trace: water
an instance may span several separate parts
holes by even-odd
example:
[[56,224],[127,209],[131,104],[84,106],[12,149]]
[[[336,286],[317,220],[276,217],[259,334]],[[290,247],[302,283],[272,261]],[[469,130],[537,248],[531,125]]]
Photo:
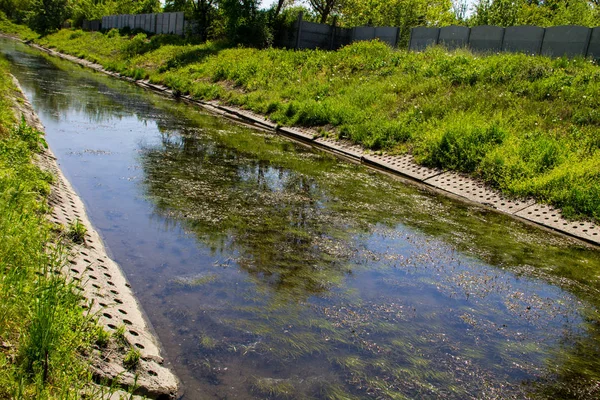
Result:
[[166,358],[183,382],[186,398],[524,398],[598,398],[600,377],[599,253],[580,244],[498,214],[436,195],[401,181],[314,151],[280,137],[243,128],[182,103],[166,99],[130,85],[39,54],[5,40],[0,46],[46,127],[48,141],[63,170],[87,206],[89,215],[117,262],[122,266],[165,348]]

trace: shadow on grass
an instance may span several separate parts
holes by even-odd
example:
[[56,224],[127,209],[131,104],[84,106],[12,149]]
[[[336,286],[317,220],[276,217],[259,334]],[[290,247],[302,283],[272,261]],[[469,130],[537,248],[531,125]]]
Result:
[[192,48],[189,50],[181,53],[168,60],[166,64],[159,69],[159,72],[165,72],[172,69],[176,69],[184,67],[192,63],[198,63],[211,56],[217,54],[228,47],[223,43],[215,43],[215,44],[198,48]]

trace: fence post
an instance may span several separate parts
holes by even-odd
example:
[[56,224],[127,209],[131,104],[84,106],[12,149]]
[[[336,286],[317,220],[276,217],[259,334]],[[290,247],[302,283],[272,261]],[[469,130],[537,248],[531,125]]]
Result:
[[301,38],[302,27],[303,17],[303,12],[300,12],[298,16],[298,21],[297,19],[298,26],[296,40],[296,44],[295,49],[299,49],[300,48]]
[[336,31],[337,20],[337,16],[334,16],[332,24],[330,28],[330,37],[329,50],[334,50],[334,46]]
[[546,33],[546,28],[544,28],[544,31],[541,38],[539,48],[536,55],[541,55],[542,53],[542,48],[544,41],[544,40]]
[[587,39],[587,44],[585,47],[584,53],[584,57],[587,57],[588,55],[591,44],[591,40],[593,31],[593,28],[590,28]]

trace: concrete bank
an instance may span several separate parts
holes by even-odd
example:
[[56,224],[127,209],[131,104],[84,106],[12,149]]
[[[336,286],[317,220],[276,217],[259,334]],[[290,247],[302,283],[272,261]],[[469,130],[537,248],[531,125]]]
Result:
[[507,214],[513,217],[580,240],[596,246],[600,246],[600,225],[587,221],[570,221],[562,217],[561,211],[553,207],[535,202],[533,199],[511,199],[482,182],[464,174],[419,166],[410,155],[390,155],[379,152],[375,153],[364,149],[360,146],[344,141],[321,137],[315,130],[279,126],[261,115],[234,107],[222,105],[215,101],[201,101],[188,96],[179,96],[166,86],[154,84],[146,80],[136,80],[105,69],[101,65],[31,43],[27,43],[32,47],[52,55],[138,85],[147,89],[199,105],[205,109],[220,115],[257,128],[281,134],[319,149],[327,151],[373,168],[406,178],[434,191]]
[[[70,249],[68,264],[63,271],[69,280],[75,281],[80,288],[84,298],[83,307],[99,318],[99,322],[105,330],[113,334],[109,343],[105,348],[97,349],[90,355],[92,372],[96,381],[154,399],[176,399],[179,389],[179,382],[175,375],[163,364],[160,345],[144,315],[119,265],[110,259],[100,237],[88,219],[83,203],[61,171],[51,150],[47,149],[37,158],[37,164],[43,169],[53,174],[55,181],[52,185],[49,201],[52,211],[50,218],[51,222],[61,225],[66,229],[70,224],[79,221],[85,226],[87,231],[83,244],[74,244]],[[13,78],[18,90],[19,101],[14,102],[19,117],[23,116],[28,124],[43,133],[44,128],[28,100],[23,93],[17,80]],[[135,368],[126,368],[124,361],[125,356],[130,349],[136,349],[141,356]],[[111,390],[93,391],[103,399],[119,399],[127,393]]]

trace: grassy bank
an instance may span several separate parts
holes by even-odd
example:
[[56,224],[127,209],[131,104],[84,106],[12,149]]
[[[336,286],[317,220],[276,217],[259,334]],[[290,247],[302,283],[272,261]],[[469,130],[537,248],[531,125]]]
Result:
[[265,114],[280,124],[323,128],[323,132],[352,140],[370,149],[413,153],[419,163],[471,173],[511,196],[531,196],[562,208],[566,216],[600,220],[600,67],[583,59],[569,60],[511,54],[480,56],[464,51],[449,53],[438,47],[419,54],[391,49],[380,43],[357,43],[335,52],[268,49],[225,48],[217,43],[192,45],[179,38],[159,35],[149,39],[143,34],[133,36],[121,35],[114,30],[106,34],[63,30],[38,40],[41,44],[100,63],[109,69],[137,78],[147,78],[156,83],[164,83],[181,93],[189,93],[199,99],[215,99]]
[[53,177],[33,164],[34,157],[44,144],[41,134],[26,125],[17,121],[11,107],[17,91],[8,73],[7,61],[0,59],[0,398],[23,399],[80,398],[80,391],[92,380],[82,355],[104,334],[90,318],[83,314],[77,289],[68,283],[59,272],[66,263],[67,244],[46,219],[49,208],[46,201]]

